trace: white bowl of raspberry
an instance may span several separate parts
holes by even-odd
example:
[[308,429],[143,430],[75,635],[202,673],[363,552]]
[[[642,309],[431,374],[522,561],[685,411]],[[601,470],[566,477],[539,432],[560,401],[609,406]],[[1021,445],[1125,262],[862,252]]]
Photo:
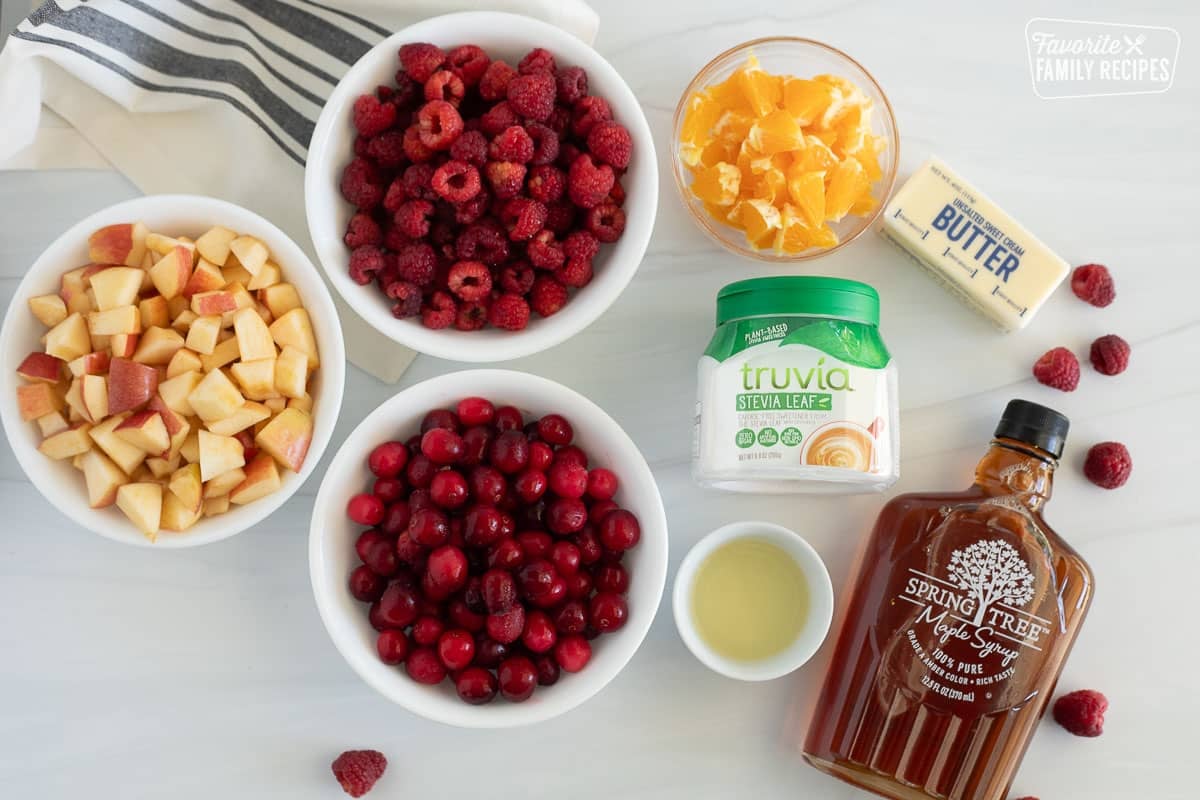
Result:
[[552,25],[524,16],[495,12],[463,12],[432,18],[399,31],[368,51],[343,77],[325,104],[310,144],[305,177],[306,212],[315,251],[332,285],[361,317],[386,336],[419,352],[457,361],[494,362],[526,356],[554,346],[588,326],[612,304],[632,278],[646,251],[655,218],[658,189],[657,164],[649,126],[634,94],[609,63],[580,40]]
[[529,724],[563,714],[596,694],[627,665],[647,633],[662,598],[667,566],[667,525],[662,501],[650,469],[634,443],[605,411],[567,387],[523,372],[470,369],[429,379],[397,394],[368,416],[347,438],[327,470],[313,509],[309,550],[311,579],[320,615],[335,646],[358,675],[381,694],[420,716],[456,726],[491,728]]

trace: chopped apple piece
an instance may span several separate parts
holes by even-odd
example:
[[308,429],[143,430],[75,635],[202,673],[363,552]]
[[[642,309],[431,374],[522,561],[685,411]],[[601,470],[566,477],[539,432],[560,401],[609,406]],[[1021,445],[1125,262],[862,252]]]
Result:
[[110,267],[91,276],[90,283],[97,310],[104,311],[136,303],[142,282],[143,270],[135,267]]
[[233,295],[236,309],[222,313],[222,327],[228,327],[232,326],[236,316],[241,310],[249,308],[254,308],[256,304],[254,298],[244,287],[240,282],[236,282],[227,286],[225,290]]
[[175,247],[182,246],[194,251],[196,245],[185,237],[174,238],[160,234],[154,233],[150,233],[146,239],[146,243],[147,249],[160,256],[166,255],[172,251]]
[[319,366],[318,353],[315,338],[307,311],[303,307],[293,309],[276,319],[269,329],[276,344],[281,348],[289,344],[307,355],[310,368],[315,368]]
[[182,373],[159,384],[158,392],[165,405],[178,414],[185,416],[191,416],[195,413],[187,399],[204,377],[197,371]]
[[47,327],[53,327],[67,318],[67,305],[60,296],[51,294],[32,297],[27,303],[35,317]]
[[291,401],[281,396],[276,396],[263,401],[266,406],[271,410],[272,414],[276,414],[286,408]]
[[186,508],[199,511],[202,501],[202,485],[200,464],[192,463],[177,469],[172,475],[168,484],[168,488],[183,504]]
[[183,296],[190,298],[195,295],[201,293],[213,292],[221,289],[227,283],[219,267],[202,257],[194,269],[188,282],[183,291]]
[[202,367],[206,371],[215,370],[237,360],[240,352],[236,336],[231,336],[219,342],[211,354],[201,356]]
[[246,285],[255,277],[249,273],[236,259],[236,257],[230,257],[222,271],[227,286],[231,286],[235,284]]
[[281,270],[279,266],[273,262],[267,261],[258,272],[253,274],[252,278],[246,284],[247,290],[252,291],[261,290],[281,282]]
[[238,342],[240,357],[241,361],[252,361],[256,360],[274,358],[276,351],[270,330],[254,308],[250,307],[241,310],[234,316],[234,329]]
[[84,403],[82,391],[82,382],[80,378],[76,378],[72,382],[65,393],[64,400],[70,411],[70,417],[71,421],[82,420],[90,421]]
[[286,345],[276,360],[275,389],[286,398],[298,398],[305,396],[309,370],[307,354],[292,346]]
[[28,421],[59,411],[64,407],[64,399],[55,386],[42,382],[22,385],[17,388],[18,406],[23,420]]
[[187,347],[195,352],[207,355],[212,354],[216,346],[221,327],[221,318],[218,314],[198,316],[188,329],[186,343]]
[[176,351],[167,364],[167,379],[173,378],[182,373],[190,371],[198,371],[202,369],[201,359],[197,353],[185,347]]
[[245,471],[241,468],[236,468],[223,473],[208,481],[204,485],[204,498],[227,495],[245,480]]
[[160,484],[152,482],[126,483],[117,489],[116,505],[145,535],[153,540],[160,526],[163,498],[163,492]]
[[90,260],[99,264],[122,264],[133,267],[140,266],[145,250],[145,241],[148,231],[145,225],[140,222],[108,225],[92,233],[88,239],[89,255]]
[[245,464],[243,447],[237,439],[231,436],[217,435],[205,430],[200,430],[198,435],[200,468],[202,481],[207,482],[221,474],[241,467]]
[[171,320],[168,301],[160,295],[155,295],[142,299],[138,304],[142,328],[144,330],[154,327],[166,328],[170,326]]
[[181,295],[167,299],[168,312],[170,317],[174,322],[185,310],[190,310],[190,298],[186,298]]
[[240,409],[245,401],[244,397],[233,383],[222,371],[214,369],[205,376],[188,397],[188,402],[195,413],[206,423],[210,425],[231,416]]
[[184,310],[174,318],[170,326],[175,330],[186,336],[192,326],[199,317],[188,308]]
[[82,314],[77,312],[71,314],[45,334],[44,341],[46,353],[64,361],[70,361],[92,351],[88,327]]
[[179,468],[181,460],[180,456],[176,455],[172,458],[150,457],[146,459],[145,464],[154,478],[159,479],[167,478]]
[[185,531],[197,522],[201,518],[200,508],[194,509],[189,509],[173,494],[169,492],[164,494],[160,523],[161,528],[168,531],[177,532]]
[[258,360],[234,362],[230,368],[231,373],[239,385],[244,396],[252,400],[263,401],[279,395],[275,386],[276,364],[276,358],[266,358]]
[[113,358],[110,362],[108,381],[108,413],[115,414],[137,409],[149,401],[158,388],[159,374],[154,367],[136,362],[126,358]]
[[191,310],[199,316],[223,314],[237,309],[237,302],[232,291],[227,289],[216,291],[202,292],[193,295],[191,299]]
[[149,271],[151,280],[160,294],[168,300],[181,294],[188,283],[192,273],[194,252],[186,246],[178,245],[167,254],[162,257]]
[[38,448],[40,452],[52,459],[60,460],[77,456],[86,453],[92,449],[92,443],[89,433],[91,426],[85,423],[78,424],[48,437],[41,442]]
[[295,472],[300,471],[312,439],[313,431],[313,422],[308,413],[295,408],[287,408],[271,419],[255,438],[255,442],[260,449],[272,455],[285,467]]
[[108,391],[108,380],[105,375],[85,374],[78,379],[85,418],[94,423],[100,422],[109,415]]
[[89,449],[81,455],[80,467],[83,472],[91,508],[103,508],[113,505],[116,501],[118,489],[130,481],[128,477],[105,453],[95,449]]
[[167,405],[160,394],[156,394],[147,405],[147,410],[160,413],[169,436],[174,437],[181,431],[185,431],[189,427],[186,420]]
[[263,404],[247,400],[240,408],[230,415],[207,424],[208,429],[213,433],[220,435],[233,435],[269,418],[271,414],[270,410]]
[[89,436],[127,475],[132,475],[145,458],[145,452],[122,439],[115,434],[115,428],[127,418],[128,414],[120,414],[108,418],[90,429]]
[[208,517],[215,516],[227,512],[229,508],[230,502],[228,494],[205,498],[203,505],[203,516]]
[[245,504],[261,498],[279,489],[281,485],[281,481],[277,466],[273,457],[266,453],[260,453],[244,468],[245,479],[230,491],[230,501],[235,504]]
[[196,249],[203,258],[217,265],[223,265],[229,257],[231,242],[238,237],[236,233],[220,226],[216,226],[208,230],[197,239],[195,243]]
[[175,330],[169,328],[151,327],[140,336],[138,346],[132,358],[136,362],[153,365],[164,365],[169,363],[174,355],[183,348],[185,343],[182,335]]
[[168,450],[171,441],[160,413],[155,411],[145,410],[131,415],[114,429],[114,433],[121,439],[147,453],[162,454]]
[[276,319],[296,308],[301,308],[302,304],[298,293],[294,286],[288,283],[278,283],[259,291],[259,298],[267,307]]
[[266,263],[269,257],[269,252],[266,246],[256,238],[249,236],[239,236],[230,243],[230,250],[237,258],[243,267],[252,275],[257,275]]
[[141,317],[138,308],[133,305],[126,305],[103,311],[93,311],[88,313],[87,320],[87,327],[91,335],[137,334],[141,332]]
[[[112,336],[109,343],[109,347],[112,357],[127,358],[131,358],[136,349],[139,338],[139,334],[117,334]],[[93,343],[95,343],[95,337],[93,337]],[[95,349],[102,349],[98,347]]]
[[66,306],[68,313],[86,313],[94,309],[87,294],[87,288],[84,282],[84,274],[87,267],[81,267],[62,274],[60,281],[60,296]]
[[199,463],[200,456],[199,451],[198,428],[193,427],[187,435],[180,449],[180,455],[187,463]]
[[36,418],[40,433],[43,438],[47,438],[55,434],[68,429],[69,425],[63,416],[61,411],[57,411]]
[[57,384],[62,376],[62,369],[64,362],[60,359],[43,352],[30,352],[17,368],[17,373],[22,377],[31,381]]
[[108,372],[110,357],[107,351],[99,351],[86,354],[73,360],[67,364],[68,369],[73,376],[77,377],[87,374],[104,374]]

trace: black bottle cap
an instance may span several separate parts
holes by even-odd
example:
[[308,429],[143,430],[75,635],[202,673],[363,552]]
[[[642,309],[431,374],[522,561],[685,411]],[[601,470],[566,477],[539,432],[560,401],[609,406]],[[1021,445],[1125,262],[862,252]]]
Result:
[[1057,460],[1061,456],[1070,424],[1067,417],[1052,409],[1026,400],[1014,399],[1008,403],[995,430],[995,437],[1013,439],[1036,447],[1049,453]]

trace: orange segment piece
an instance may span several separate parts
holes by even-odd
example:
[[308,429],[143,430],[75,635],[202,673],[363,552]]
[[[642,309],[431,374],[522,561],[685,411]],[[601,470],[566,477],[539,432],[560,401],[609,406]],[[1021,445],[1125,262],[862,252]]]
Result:
[[837,165],[831,174],[826,196],[826,220],[835,222],[839,221],[849,212],[856,201],[869,193],[870,184],[863,167],[855,158],[849,157]]
[[772,168],[755,177],[751,185],[750,193],[753,198],[762,199],[776,206],[785,198],[787,182],[783,172],[778,169]]
[[692,185],[692,191],[701,201],[721,206],[727,206],[737,200],[742,178],[741,173],[736,166],[722,161],[711,167],[701,167],[697,169]]
[[770,74],[760,68],[754,59],[749,65],[733,74],[749,108],[759,117],[765,116],[777,108],[782,100],[782,77]]
[[705,93],[693,95],[689,103],[681,128],[681,141],[687,144],[698,145],[702,147],[704,142],[708,141],[717,122],[725,111],[724,107]]
[[748,239],[754,246],[761,247],[763,241],[768,241],[768,245],[773,243],[774,233],[782,227],[782,216],[780,210],[768,201],[760,199],[748,199],[742,204],[741,215],[741,223]]
[[811,237],[809,227],[796,208],[785,202],[781,214],[781,228],[777,231],[774,241],[774,248],[778,251],[791,254],[797,254],[809,248]]
[[787,182],[788,195],[791,203],[795,205],[809,225],[818,226],[824,222],[826,207],[825,184],[825,171],[806,171],[793,170]]
[[804,144],[804,136],[800,124],[788,111],[776,110],[767,114],[755,122],[751,128],[747,139],[756,150],[766,155],[772,155],[802,148]]
[[827,83],[790,77],[783,83],[783,101],[784,109],[795,118],[798,124],[802,126],[810,125],[820,118],[832,103],[834,88]]

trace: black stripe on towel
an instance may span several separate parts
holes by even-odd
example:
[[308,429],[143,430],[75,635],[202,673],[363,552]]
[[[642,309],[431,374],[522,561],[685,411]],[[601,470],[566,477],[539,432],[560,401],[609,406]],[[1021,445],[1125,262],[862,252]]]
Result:
[[321,18],[301,9],[273,0],[231,0],[236,4],[265,20],[318,48],[348,65],[354,64],[372,45]]
[[321,9],[337,15],[376,33],[384,38],[390,35],[392,32],[370,21],[344,10],[319,3],[312,0],[296,0],[302,4]]
[[61,47],[81,55],[123,77],[131,83],[143,89],[164,93],[196,96],[225,101],[249,118],[269,136],[290,158],[303,167],[305,163],[304,157],[289,146],[259,117],[238,99],[220,92],[196,88],[158,85],[130,72],[123,67],[105,58],[74,43],[55,39],[19,29],[10,34],[16,38]]

